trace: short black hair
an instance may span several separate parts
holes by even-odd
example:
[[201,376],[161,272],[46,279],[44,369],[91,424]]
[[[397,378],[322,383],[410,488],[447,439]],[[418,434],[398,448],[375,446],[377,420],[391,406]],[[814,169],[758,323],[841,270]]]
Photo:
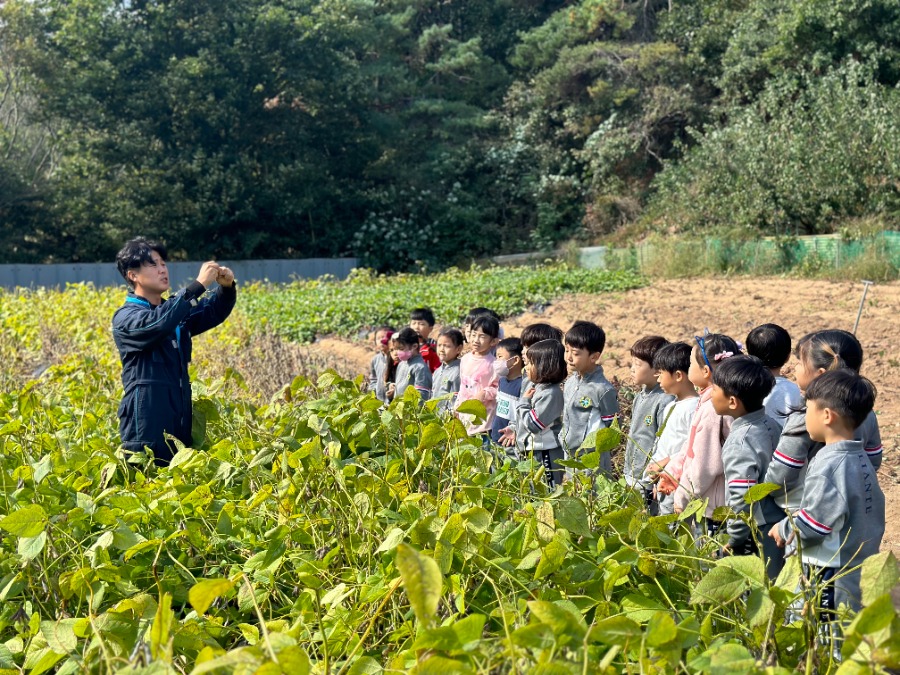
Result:
[[435,326],[435,317],[431,309],[427,308],[415,308],[410,315],[410,321],[424,321],[431,326]]
[[500,315],[495,311],[485,307],[475,307],[470,310],[463,321],[464,325],[471,325],[472,321],[478,316],[483,315],[489,315],[496,319],[499,323],[501,319]]
[[717,366],[724,362],[724,357],[716,358],[716,356],[730,354],[732,356],[739,355],[741,351],[739,346],[735,340],[729,336],[722,334],[710,333],[701,337],[697,335],[694,339],[697,350],[695,358],[699,366],[708,365],[711,371],[716,369]]
[[462,333],[458,328],[448,327],[442,329],[439,334],[439,337],[447,337],[458,347],[462,347],[465,341]]
[[515,337],[502,339],[497,345],[497,349],[503,348],[505,350],[512,356],[522,356],[523,348],[521,340]]
[[480,331],[492,338],[498,338],[500,327],[499,322],[495,317],[488,314],[479,314],[473,318],[470,327],[470,331],[482,330]]
[[392,339],[403,345],[419,345],[421,339],[418,333],[410,327],[404,327],[392,336]]
[[746,339],[746,350],[748,354],[760,358],[765,365],[771,369],[783,367],[790,357],[792,344],[790,335],[786,329],[774,323],[766,323],[752,329]]
[[670,343],[667,339],[661,336],[646,336],[637,340],[630,349],[631,356],[652,365],[656,353],[661,348]]
[[558,384],[564,381],[568,375],[565,359],[565,349],[562,343],[553,339],[540,341],[528,347],[529,377],[530,381],[535,384]]
[[571,347],[588,351],[590,353],[602,353],[605,347],[606,337],[605,333],[602,328],[593,322],[583,321],[576,321],[565,335],[565,343]]
[[126,275],[128,271],[138,269],[144,265],[154,265],[152,254],[155,251],[163,261],[167,261],[167,249],[161,242],[149,240],[143,237],[136,237],[126,242],[116,256],[117,269],[131,289],[133,285]]
[[664,345],[657,350],[653,358],[652,365],[655,370],[667,372],[671,374],[680,371],[687,374],[690,368],[690,362],[692,350],[691,346],[683,342],[675,342]]
[[726,396],[735,397],[740,400],[747,412],[753,412],[762,408],[764,399],[768,396],[775,384],[775,379],[769,369],[758,357],[745,355],[737,355],[721,361],[714,370],[712,376],[712,383],[721,388]]
[[528,348],[540,341],[547,340],[555,340],[562,343],[563,337],[563,332],[558,328],[546,323],[534,323],[524,328],[521,334],[520,339],[524,348]]
[[846,368],[825,372],[811,382],[806,391],[806,402],[815,401],[819,406],[829,408],[843,418],[852,422],[854,429],[859,427],[873,410],[877,392],[873,383],[853,370]]

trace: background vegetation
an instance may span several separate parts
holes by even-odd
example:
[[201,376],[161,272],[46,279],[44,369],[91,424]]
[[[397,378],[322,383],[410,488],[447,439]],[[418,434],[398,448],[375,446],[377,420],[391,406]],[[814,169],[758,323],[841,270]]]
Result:
[[707,234],[711,228],[739,238],[831,232],[852,218],[893,227],[900,219],[900,90],[900,0],[762,0],[575,0],[508,0],[426,3],[415,0],[79,0],[8,0],[0,9],[0,251],[4,262],[110,259],[123,238],[139,233],[166,238],[180,257],[270,257],[353,254],[377,269],[443,268],[481,255],[613,237],[626,242],[647,231]]

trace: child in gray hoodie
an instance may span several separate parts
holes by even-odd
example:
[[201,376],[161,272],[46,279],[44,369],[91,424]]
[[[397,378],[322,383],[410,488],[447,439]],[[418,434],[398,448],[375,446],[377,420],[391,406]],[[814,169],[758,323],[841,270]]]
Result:
[[860,566],[866,558],[879,552],[885,526],[885,499],[863,441],[856,439],[856,432],[874,407],[875,389],[871,382],[850,369],[838,369],[823,374],[810,383],[806,391],[806,427],[811,439],[825,444],[809,462],[800,506],[791,519],[785,519],[773,526],[770,533],[780,547],[795,541],[809,578],[817,581],[822,591],[822,608],[831,612],[843,603],[856,610],[861,608]]
[[745,500],[748,491],[763,480],[779,438],[781,429],[777,422],[766,414],[763,401],[775,385],[775,377],[758,357],[739,355],[724,359],[713,373],[711,400],[716,413],[723,416],[729,415],[734,418],[730,433],[722,447],[722,459],[725,475],[727,504],[737,513],[751,511],[753,523],[760,529],[754,538],[750,524],[739,518],[730,519],[727,524],[729,539],[724,551],[738,555],[758,555],[758,542],[761,543],[769,577],[775,580],[783,566],[784,558],[775,541],[767,534],[771,525],[782,520],[786,514],[769,495],[749,506]]
[[[606,336],[602,328],[591,322],[577,321],[565,335],[565,358],[570,374],[564,385],[564,409],[562,415],[562,426],[559,437],[561,446],[567,458],[575,457],[589,433],[611,426],[619,411],[617,392],[605,376],[599,360],[605,346]],[[601,458],[600,468],[608,476],[611,472],[612,466],[609,452],[604,452]]]

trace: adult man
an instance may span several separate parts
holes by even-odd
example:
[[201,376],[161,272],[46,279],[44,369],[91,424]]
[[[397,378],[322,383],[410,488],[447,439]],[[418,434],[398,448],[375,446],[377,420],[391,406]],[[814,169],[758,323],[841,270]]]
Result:
[[[191,359],[192,337],[221,324],[229,315],[236,302],[236,290],[233,272],[211,261],[203,264],[196,280],[167,299],[161,295],[169,289],[169,277],[166,265],[166,249],[162,244],[139,237],[128,241],[117,255],[117,268],[128,284],[129,292],[124,305],[115,312],[112,322],[113,336],[121,358],[124,395],[118,411],[122,446],[128,451],[141,451],[146,446],[152,450],[157,464],[166,466],[173,456],[173,449],[164,436],[170,434],[187,445],[191,445],[192,410],[188,365]],[[211,297],[200,299],[214,280],[220,285]]]

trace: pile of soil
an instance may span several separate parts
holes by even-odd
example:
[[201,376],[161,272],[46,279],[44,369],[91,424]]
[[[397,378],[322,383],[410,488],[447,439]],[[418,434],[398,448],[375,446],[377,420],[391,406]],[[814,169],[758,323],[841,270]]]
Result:
[[[795,341],[805,333],[826,328],[853,329],[863,289],[861,281],[833,282],[777,278],[722,277],[714,278],[657,281],[641,289],[605,295],[567,295],[545,308],[509,319],[503,323],[506,335],[518,335],[527,324],[542,321],[566,329],[577,319],[593,321],[601,325],[608,335],[603,364],[608,377],[629,383],[630,345],[641,336],[657,334],[672,340],[688,341],[705,329],[730,335],[742,342],[755,325],[771,322],[788,329]],[[900,553],[900,381],[900,282],[871,286],[857,332],[865,353],[863,372],[878,388],[876,407],[884,445],[884,460],[878,478],[887,498],[887,527],[883,547]],[[367,369],[372,350],[368,344],[328,338],[317,341],[310,349],[326,351],[331,357],[341,358],[361,372]],[[784,372],[789,375],[794,363],[789,363]]]

